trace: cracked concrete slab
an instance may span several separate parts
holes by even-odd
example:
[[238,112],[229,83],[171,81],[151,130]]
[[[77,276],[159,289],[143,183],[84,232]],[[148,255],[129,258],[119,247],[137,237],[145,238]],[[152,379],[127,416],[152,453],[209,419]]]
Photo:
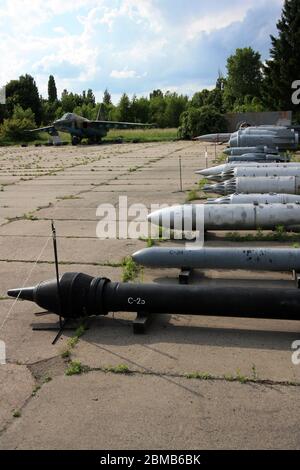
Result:
[[0,391],[0,443],[1,441],[1,432],[8,423],[18,418],[13,416],[13,414],[19,411],[24,405],[31,394],[35,386],[35,381],[32,376],[32,375],[26,366],[11,364],[0,365],[0,380],[1,384]]
[[[300,449],[300,434],[298,424],[300,416],[300,398],[297,388],[258,386],[224,382],[206,382],[175,377],[138,375],[128,376],[91,372],[85,375],[74,377],[58,377],[43,386],[22,411],[21,417],[13,422],[7,431],[0,436],[0,449],[130,449],[134,448],[161,449],[253,449],[257,448],[270,449]],[[60,410],[64,410],[63,417]]]
[[[67,263],[76,263],[80,264],[91,263],[99,264],[120,263],[124,257],[130,255],[135,251],[144,247],[145,245],[142,241],[136,240],[109,240],[74,238],[72,240],[65,238],[61,238],[59,242],[59,257],[62,262]],[[9,260],[20,261],[18,260],[33,261],[38,258],[42,261],[53,262],[53,250],[50,238],[45,249],[40,257],[39,256],[47,241],[44,237],[34,237],[34,238],[19,236],[12,236],[8,237],[0,237],[0,252],[2,261]]]

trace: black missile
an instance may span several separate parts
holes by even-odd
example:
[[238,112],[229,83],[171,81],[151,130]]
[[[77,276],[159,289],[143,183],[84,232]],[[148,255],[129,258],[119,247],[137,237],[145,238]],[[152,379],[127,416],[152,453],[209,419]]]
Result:
[[293,285],[281,287],[266,285],[254,286],[250,284],[244,285],[199,285],[189,286],[150,284],[137,284],[113,282],[105,278],[94,278],[88,275],[80,273],[66,273],[60,278],[59,285],[60,300],[58,296],[57,283],[56,279],[40,283],[35,287],[23,289],[15,289],[7,291],[9,296],[33,301],[41,307],[65,318],[79,318],[97,315],[105,315],[111,312],[127,311],[132,312],[146,312],[150,314],[168,313],[194,315],[259,318],[265,318],[289,320],[300,320],[300,289]]

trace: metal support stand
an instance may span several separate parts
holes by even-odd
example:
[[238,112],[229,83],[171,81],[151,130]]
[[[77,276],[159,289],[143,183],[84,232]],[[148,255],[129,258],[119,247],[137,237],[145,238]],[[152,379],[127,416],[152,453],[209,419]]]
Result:
[[[82,324],[82,320],[80,319],[73,321],[69,319],[64,319],[62,315],[61,295],[60,288],[59,266],[58,259],[57,245],[56,230],[55,225],[52,219],[51,224],[53,245],[55,266],[57,289],[57,295],[59,307],[59,321],[54,323],[37,323],[31,325],[33,331],[58,331],[52,343],[53,346],[61,336],[65,330],[75,330]],[[52,313],[49,312],[42,312],[34,314],[38,317],[46,316]]]
[[188,285],[192,274],[193,273],[193,269],[184,267],[180,269],[182,270],[181,271],[179,275],[179,284],[184,285]]
[[153,319],[153,315],[151,315],[146,312],[137,312],[137,316],[133,322],[133,333],[137,335],[146,334],[147,327],[152,323]]
[[[73,320],[67,319],[62,322],[60,320],[54,323],[35,323],[31,324],[32,330],[35,331],[52,331],[57,332],[57,334],[52,342],[53,346],[56,343],[64,331],[75,331],[82,325],[84,325],[85,329],[89,329],[89,324],[90,324],[89,320],[85,319],[79,319]],[[51,313],[46,312],[41,314],[36,314],[36,316],[44,316]]]

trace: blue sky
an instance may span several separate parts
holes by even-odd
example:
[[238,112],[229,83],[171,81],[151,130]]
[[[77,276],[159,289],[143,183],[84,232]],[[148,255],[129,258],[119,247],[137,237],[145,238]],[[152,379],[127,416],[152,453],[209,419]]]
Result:
[[251,46],[260,52],[264,61],[269,56],[270,34],[276,34],[276,23],[280,16],[284,0],[62,0],[53,0],[49,2],[42,0],[0,0],[0,86],[26,72],[34,75],[42,95],[47,97],[47,82],[49,74],[54,74],[59,92],[66,88],[70,91],[80,92],[91,87],[99,100],[107,86],[116,102],[124,91],[129,94],[146,95],[152,90],[158,88],[190,94],[214,85],[219,70],[226,74],[226,59],[238,47]]

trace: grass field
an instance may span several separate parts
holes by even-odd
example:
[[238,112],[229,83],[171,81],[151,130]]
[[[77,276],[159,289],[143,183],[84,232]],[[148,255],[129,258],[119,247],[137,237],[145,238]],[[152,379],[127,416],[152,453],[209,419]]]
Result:
[[[130,129],[126,130],[116,129],[111,130],[103,140],[105,142],[113,142],[119,140],[126,142],[159,142],[177,140],[177,128],[171,129]],[[28,145],[43,144],[47,143],[49,140],[49,136],[46,132],[42,132],[37,135],[38,138],[30,142],[26,142]],[[0,146],[20,145],[22,142],[17,142],[5,140],[0,140]],[[66,133],[60,133],[61,140],[66,142],[71,143],[71,138],[70,134]],[[83,139],[82,143],[85,143],[87,140]]]
[[127,142],[135,141],[146,142],[153,142],[168,141],[177,139],[177,131],[176,127],[171,129],[133,129],[123,130],[117,129],[111,130],[108,134],[104,139],[106,141],[115,140],[121,138]]

